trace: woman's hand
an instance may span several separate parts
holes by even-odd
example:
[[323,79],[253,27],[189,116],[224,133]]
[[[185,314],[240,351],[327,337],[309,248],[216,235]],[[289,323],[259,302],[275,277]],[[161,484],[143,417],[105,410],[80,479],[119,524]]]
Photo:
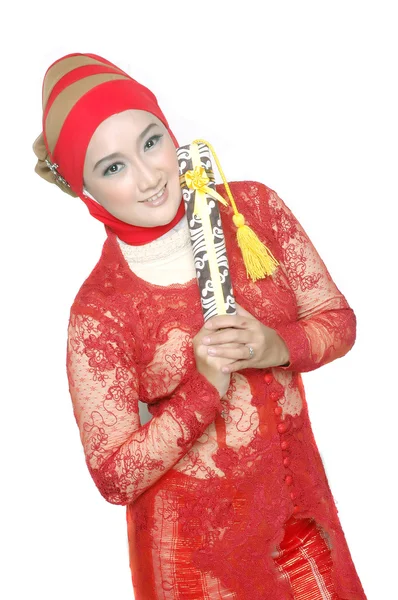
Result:
[[[237,315],[226,315],[213,317],[203,325],[208,334],[202,337],[201,342],[207,349],[207,355],[225,360],[229,359],[229,364],[220,365],[223,373],[229,373],[247,368],[256,368],[261,369],[289,364],[289,352],[285,343],[275,330],[264,325],[242,307],[236,303]],[[252,350],[252,356],[250,356],[250,346]]]
[[[193,347],[197,369],[218,391],[221,398],[226,394],[230,383],[230,372],[222,370],[235,361],[229,358],[208,355],[206,344],[203,344],[203,339],[209,332],[204,325],[193,339]],[[225,344],[224,348],[231,346],[235,347],[238,344]],[[207,322],[209,323],[219,317],[213,317]]]

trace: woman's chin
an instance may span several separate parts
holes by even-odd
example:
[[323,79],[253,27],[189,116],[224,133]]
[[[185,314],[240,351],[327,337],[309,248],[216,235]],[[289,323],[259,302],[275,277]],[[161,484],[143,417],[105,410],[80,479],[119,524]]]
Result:
[[179,206],[171,211],[169,210],[158,211],[151,208],[151,214],[139,219],[129,217],[125,218],[117,217],[121,220],[128,224],[145,228],[149,228],[165,226],[171,223],[175,217],[177,213]]

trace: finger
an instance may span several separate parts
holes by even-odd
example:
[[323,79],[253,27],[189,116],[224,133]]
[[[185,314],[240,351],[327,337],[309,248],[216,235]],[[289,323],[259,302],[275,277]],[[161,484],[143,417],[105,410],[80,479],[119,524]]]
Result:
[[243,370],[247,368],[255,368],[255,367],[250,360],[238,360],[234,362],[233,362],[228,365],[225,366],[221,369],[223,373],[232,373],[234,372]]
[[248,358],[249,352],[247,346],[241,345],[237,345],[233,346],[218,346],[209,348],[208,351],[209,356],[214,356],[220,358],[232,359],[236,361],[241,361]]
[[248,317],[255,318],[255,317],[240,305],[237,303],[235,303],[236,308],[238,316],[244,316]]
[[237,344],[246,344],[252,341],[252,335],[250,331],[238,329],[222,329],[214,332],[202,338],[202,344],[207,345],[218,345],[234,343]]
[[248,328],[250,324],[250,320],[246,316],[234,315],[218,315],[220,316],[215,316],[210,319],[205,323],[204,328],[212,330],[230,328],[236,328],[243,329]]
[[255,331],[256,329],[260,328],[264,331],[274,333],[274,330],[260,322],[257,318],[252,315],[238,304],[236,304],[237,310],[237,314],[243,318],[243,317],[247,317],[248,319],[249,327],[251,331]]

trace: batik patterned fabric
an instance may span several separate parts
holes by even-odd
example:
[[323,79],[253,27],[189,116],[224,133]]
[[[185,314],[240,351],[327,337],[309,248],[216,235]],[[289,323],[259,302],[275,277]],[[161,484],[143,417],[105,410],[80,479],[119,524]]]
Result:
[[[250,368],[233,374],[227,394],[221,399],[216,389],[197,370],[191,341],[204,324],[197,280],[163,287],[142,280],[130,270],[113,233],[107,238],[99,262],[78,293],[71,310],[68,350],[68,370],[71,396],[89,471],[102,496],[112,504],[126,505],[131,572],[136,600],[301,600],[276,562],[289,518],[312,519],[330,546],[332,584],[340,600],[364,600],[365,596],[348,549],[310,423],[301,373],[313,370],[346,354],[354,344],[356,328],[355,314],[335,284],[303,228],[275,192],[256,182],[231,183],[231,189],[239,208],[281,264],[273,276],[253,282],[248,280],[230,217],[230,209],[220,205],[236,301],[267,326],[276,330],[289,346],[290,365],[263,370]],[[139,417],[139,402],[146,402],[153,418],[142,426]],[[226,198],[224,186],[217,186],[217,191]]]
[[313,519],[299,519],[291,518],[285,526],[285,536],[276,554],[275,561],[284,579],[292,589],[295,600],[342,600],[336,593],[332,575],[332,560],[327,538],[323,534],[322,530],[317,525]]
[[221,314],[235,314],[236,310],[221,218],[217,199],[203,193],[202,206],[198,208],[199,200],[198,196],[201,192],[189,187],[185,178],[186,174],[194,171],[195,167],[201,166],[209,179],[207,185],[209,189],[215,191],[215,185],[210,150],[204,143],[181,146],[177,151],[181,180],[181,184],[191,239],[197,277],[204,319],[206,321],[213,316]]

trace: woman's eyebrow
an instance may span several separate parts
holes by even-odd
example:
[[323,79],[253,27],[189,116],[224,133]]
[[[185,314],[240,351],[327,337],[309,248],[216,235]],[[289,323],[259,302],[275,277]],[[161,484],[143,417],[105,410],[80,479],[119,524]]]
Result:
[[[95,165],[93,170],[96,170],[99,165],[104,162],[110,160],[114,159],[120,156],[120,153],[115,152],[100,159]],[[139,140],[141,140],[146,137],[146,136],[153,127],[157,127],[159,125],[158,124],[154,122],[147,126],[138,137]]]
[[121,153],[115,152],[100,159],[95,165],[93,170],[96,170],[99,165],[104,162],[110,160],[114,159],[120,156],[120,154]]
[[158,125],[158,124],[154,122],[150,124],[143,130],[143,132],[139,135],[139,139],[142,140],[149,132],[153,127],[157,127]]

